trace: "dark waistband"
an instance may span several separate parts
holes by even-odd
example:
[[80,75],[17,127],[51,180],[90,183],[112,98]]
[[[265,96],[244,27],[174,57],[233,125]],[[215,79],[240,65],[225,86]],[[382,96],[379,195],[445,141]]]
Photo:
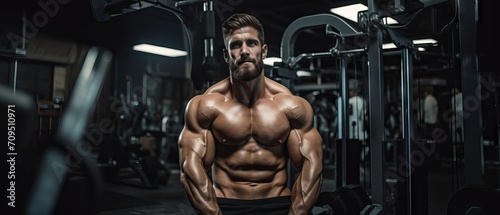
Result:
[[217,202],[220,204],[223,203],[227,204],[236,203],[239,205],[244,204],[254,205],[259,204],[276,203],[284,203],[291,204],[291,196],[277,196],[279,197],[275,197],[256,199],[242,199],[222,198],[217,198]]
[[219,198],[217,200],[219,207],[224,214],[227,215],[233,214],[238,215],[245,215],[256,214],[260,215],[264,214],[269,215],[287,215],[291,205],[291,196],[280,196],[278,197],[267,198],[257,199],[253,199],[249,200],[243,199]]

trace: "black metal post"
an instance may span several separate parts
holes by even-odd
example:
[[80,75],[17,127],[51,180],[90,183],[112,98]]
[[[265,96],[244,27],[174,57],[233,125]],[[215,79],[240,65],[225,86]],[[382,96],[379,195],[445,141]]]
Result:
[[[336,177],[337,184],[337,188],[341,186],[346,186],[347,184],[347,140],[349,137],[348,133],[350,128],[349,129],[348,116],[348,88],[349,90],[348,82],[348,78],[346,65],[346,61],[345,57],[340,57],[338,61],[340,69],[341,78],[340,76],[341,84],[341,102],[342,100],[341,112],[344,113],[341,120],[342,128],[341,151],[341,171],[337,171],[337,173],[341,173],[340,176],[342,177]],[[359,166],[357,170],[359,172]]]
[[459,12],[459,27],[460,49],[461,76],[462,84],[463,105],[464,111],[468,114],[463,119],[463,130],[468,132],[464,136],[464,157],[466,161],[464,167],[465,185],[480,185],[484,184],[483,176],[484,176],[484,158],[482,138],[482,129],[481,93],[480,76],[477,65],[476,42],[477,41],[476,34],[476,7],[477,9],[476,1],[466,0],[458,0]]
[[[414,135],[412,123],[413,115],[413,104],[412,88],[413,84],[412,77],[412,62],[411,53],[409,48],[404,47],[401,52],[402,53],[401,60],[401,92],[403,96],[401,101],[402,109],[402,114],[401,118],[402,122],[402,133],[405,147],[406,167],[412,167],[411,158],[411,154]],[[407,176],[404,181],[397,183],[405,183],[406,192],[404,198],[406,198],[406,214],[411,215],[412,213],[412,189],[411,187],[413,179],[411,173],[412,168],[406,168],[405,176]]]
[[[381,205],[385,212],[385,181],[383,173],[385,172],[384,141],[384,115],[383,106],[384,102],[383,85],[383,58],[382,47],[383,37],[381,29],[375,28],[371,34],[370,41],[368,46],[369,68],[369,79],[368,83],[369,87],[369,102],[370,134],[371,175],[370,173],[372,185],[371,187],[372,203]],[[373,0],[368,1],[368,6],[370,14],[375,14],[377,11],[377,1]]]

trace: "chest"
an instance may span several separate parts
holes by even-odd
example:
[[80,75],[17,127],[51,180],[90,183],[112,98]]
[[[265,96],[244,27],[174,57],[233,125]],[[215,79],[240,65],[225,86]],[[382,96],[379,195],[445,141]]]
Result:
[[285,142],[290,131],[290,124],[283,110],[275,103],[271,101],[264,101],[254,104],[252,107],[248,107],[235,102],[228,103],[220,107],[219,113],[216,117],[212,124],[212,131],[217,141],[222,144],[227,145],[239,145],[254,141],[259,144],[272,146],[281,144]]

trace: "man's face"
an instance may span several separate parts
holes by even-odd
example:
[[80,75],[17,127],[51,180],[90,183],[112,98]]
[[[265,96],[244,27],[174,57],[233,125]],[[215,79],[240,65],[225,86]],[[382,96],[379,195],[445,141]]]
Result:
[[227,51],[224,52],[225,61],[229,64],[229,68],[232,78],[239,81],[249,81],[259,76],[263,69],[263,60],[267,54],[267,47],[265,44],[261,44],[258,38],[258,33],[256,29],[252,27],[244,27],[234,31],[231,36],[225,37],[226,47]]

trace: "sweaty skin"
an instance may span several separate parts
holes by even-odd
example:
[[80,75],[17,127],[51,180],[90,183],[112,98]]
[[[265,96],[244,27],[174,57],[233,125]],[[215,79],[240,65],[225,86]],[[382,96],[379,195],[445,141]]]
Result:
[[[291,93],[286,87],[266,77],[259,65],[267,52],[267,46],[259,44],[254,45],[257,31],[251,27],[245,27],[235,31],[227,40],[228,50],[225,57],[230,66],[231,72],[230,76],[209,88],[204,94],[193,97],[187,106],[185,114],[185,124],[179,139],[181,174],[181,180],[190,201],[195,210],[203,214],[222,214],[217,204],[216,198],[251,199],[258,199],[281,196],[292,196],[292,202],[289,214],[308,214],[318,197],[322,181],[322,142],[321,137],[313,125],[313,110],[306,100]],[[291,190],[287,186],[287,164],[289,158],[298,174]],[[240,75],[252,72],[256,73],[250,78],[235,78]],[[212,173],[210,180],[208,170]]]

